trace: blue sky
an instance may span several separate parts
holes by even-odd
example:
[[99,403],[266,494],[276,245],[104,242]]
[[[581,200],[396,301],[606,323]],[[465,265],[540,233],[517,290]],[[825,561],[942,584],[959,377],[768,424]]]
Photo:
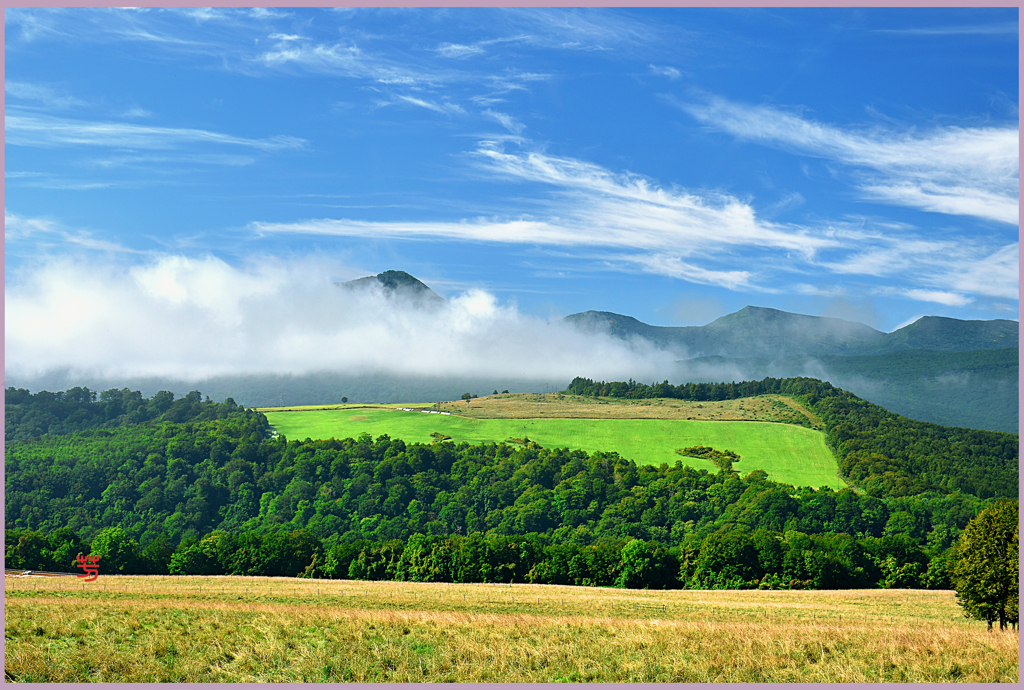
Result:
[[[514,319],[547,321],[588,309],[618,312],[658,325],[699,325],[749,304],[857,320],[888,332],[926,313],[967,319],[1018,318],[1018,22],[1016,9],[554,9],[164,10],[8,8],[5,12],[5,229],[8,360],[41,351],[40,341],[11,343],[29,330],[91,341],[134,326],[156,303],[224,330],[248,318],[238,305],[283,298],[287,281],[329,283],[393,269],[407,270],[442,294]],[[54,350],[40,367],[74,356]],[[117,347],[94,358],[125,356]]]

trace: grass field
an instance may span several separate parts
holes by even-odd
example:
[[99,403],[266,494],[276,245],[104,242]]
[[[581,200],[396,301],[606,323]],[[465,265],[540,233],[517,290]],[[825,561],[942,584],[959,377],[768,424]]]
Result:
[[103,576],[88,585],[74,578],[5,579],[5,678],[13,682],[313,682],[544,682],[567,681],[622,682],[1018,682],[1018,633],[987,632],[985,623],[963,620],[950,592],[894,590],[832,591],[644,591],[554,586],[296,580],[283,578]]
[[642,464],[676,463],[677,459],[697,468],[718,471],[710,461],[679,456],[674,449],[697,445],[732,450],[742,457],[734,466],[741,474],[761,468],[774,480],[800,486],[843,488],[846,484],[839,478],[836,461],[827,448],[821,432],[788,424],[671,419],[573,418],[484,419],[400,411],[391,406],[355,406],[342,409],[314,409],[287,411],[264,410],[267,418],[277,431],[289,439],[355,437],[364,432],[376,436],[384,434],[410,442],[430,443],[432,432],[440,432],[458,442],[477,443],[527,437],[545,447],[565,447],[589,451],[612,451]]
[[779,395],[764,395],[732,400],[699,402],[670,399],[650,399],[636,400],[568,395],[557,393],[520,393],[490,395],[465,401],[393,405],[367,405],[362,403],[258,408],[265,413],[279,411],[303,411],[335,409],[412,407],[417,409],[426,408],[450,412],[460,416],[481,419],[562,418],[609,419],[663,419],[725,421],[762,421],[795,424],[820,424],[815,415],[791,397]]

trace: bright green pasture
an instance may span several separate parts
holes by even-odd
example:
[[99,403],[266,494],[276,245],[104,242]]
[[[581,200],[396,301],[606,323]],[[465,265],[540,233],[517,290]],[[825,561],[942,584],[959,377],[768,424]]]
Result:
[[733,466],[743,474],[759,468],[766,471],[771,479],[797,486],[830,487],[837,489],[846,485],[838,478],[836,461],[826,446],[823,433],[805,428],[777,423],[635,419],[478,419],[382,409],[363,409],[317,410],[290,412],[265,412],[270,423],[284,436],[291,439],[356,437],[365,432],[375,437],[384,434],[410,442],[430,443],[432,431],[445,434],[457,442],[477,443],[527,437],[545,447],[565,447],[588,451],[612,451],[642,464],[674,464],[677,459],[696,468],[718,471],[713,464],[702,459],[680,457],[674,449],[702,445],[737,452],[742,459]]

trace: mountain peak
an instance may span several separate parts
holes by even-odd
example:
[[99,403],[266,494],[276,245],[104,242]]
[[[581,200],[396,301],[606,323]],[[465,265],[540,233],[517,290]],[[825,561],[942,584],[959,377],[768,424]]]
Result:
[[813,324],[828,325],[830,329],[843,328],[859,331],[862,337],[871,337],[870,333],[880,335],[883,333],[862,323],[834,317],[817,316],[788,312],[771,308],[748,305],[737,311],[719,318],[707,325],[710,326],[717,323],[732,324],[745,321],[764,322],[782,322],[792,324]]
[[388,270],[378,274],[335,284],[350,289],[358,289],[377,285],[381,286],[387,295],[400,295],[412,298],[416,301],[427,301],[433,303],[440,303],[445,301],[425,284],[407,272],[398,270]]
[[943,351],[948,352],[995,349],[1017,347],[1019,343],[1019,322],[1001,319],[991,320],[962,320],[949,317],[933,316],[924,316],[912,323],[890,333],[887,338],[891,349],[909,349]]

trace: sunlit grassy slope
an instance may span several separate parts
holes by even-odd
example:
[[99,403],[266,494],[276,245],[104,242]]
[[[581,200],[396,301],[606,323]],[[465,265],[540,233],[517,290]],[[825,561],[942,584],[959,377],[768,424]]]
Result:
[[433,431],[445,434],[457,442],[477,443],[527,437],[545,447],[564,447],[588,451],[612,451],[642,464],[674,464],[678,459],[697,468],[717,471],[709,461],[678,456],[674,450],[698,444],[739,453],[741,460],[733,466],[742,474],[761,468],[774,480],[800,486],[841,488],[846,485],[838,477],[836,461],[827,448],[821,432],[792,425],[757,422],[645,419],[480,419],[401,411],[385,408],[366,407],[356,409],[307,410],[282,412],[265,411],[269,421],[281,434],[290,439],[316,439],[356,437],[365,432],[375,437],[384,434],[410,442],[430,443]]

